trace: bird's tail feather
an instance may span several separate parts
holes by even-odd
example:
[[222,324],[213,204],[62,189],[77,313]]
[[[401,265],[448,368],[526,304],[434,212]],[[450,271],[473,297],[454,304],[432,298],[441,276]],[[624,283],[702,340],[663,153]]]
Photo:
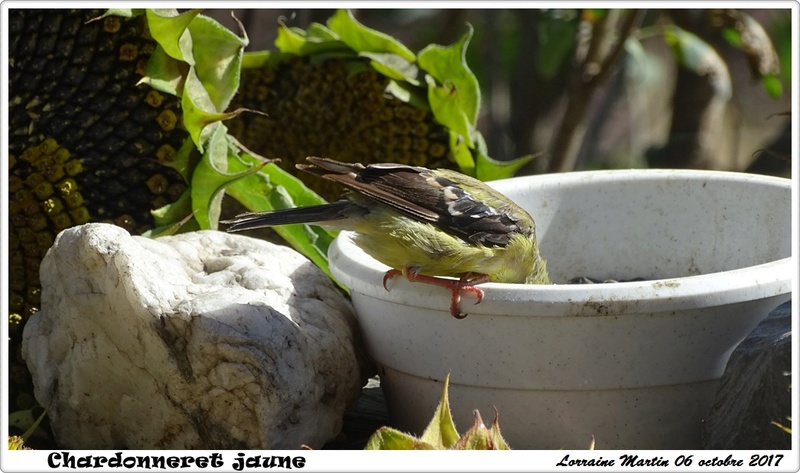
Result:
[[316,223],[347,218],[354,204],[348,200],[342,200],[328,204],[313,206],[284,209],[266,212],[253,212],[241,214],[230,220],[220,222],[232,225],[227,228],[227,232],[234,232],[286,224]]

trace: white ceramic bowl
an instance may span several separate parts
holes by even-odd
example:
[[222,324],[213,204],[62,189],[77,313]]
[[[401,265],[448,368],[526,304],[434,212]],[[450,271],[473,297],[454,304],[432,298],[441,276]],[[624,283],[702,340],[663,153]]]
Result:
[[[626,170],[581,172],[531,176],[496,181],[491,184],[524,207],[536,219],[541,251],[555,284],[543,286],[489,283],[480,286],[485,292],[482,303],[473,306],[465,295],[460,307],[469,315],[461,321],[449,315],[449,290],[395,278],[386,292],[381,281],[387,268],[356,247],[347,233],[338,236],[329,253],[333,276],[349,287],[369,353],[378,365],[394,426],[419,433],[426,426],[440,397],[445,374],[451,372],[450,391],[454,419],[462,432],[471,424],[473,409],[479,409],[488,421],[498,407],[502,431],[513,448],[588,448],[593,435],[599,448],[699,448],[701,422],[711,404],[731,351],[772,309],[789,299],[793,269],[790,256],[791,180],[737,173],[679,170]],[[588,285],[562,284],[575,276],[621,279],[646,278],[643,282]]]

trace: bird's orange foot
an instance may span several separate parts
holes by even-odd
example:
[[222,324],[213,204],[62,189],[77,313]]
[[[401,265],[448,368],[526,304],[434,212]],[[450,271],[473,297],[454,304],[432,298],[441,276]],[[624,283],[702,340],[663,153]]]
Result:
[[389,269],[385,274],[383,278],[383,285],[384,289],[388,291],[387,282],[392,279],[404,273],[400,271],[395,269]]
[[483,296],[483,290],[473,286],[489,281],[489,276],[484,274],[465,273],[459,280],[454,280],[432,276],[418,275],[412,268],[404,267],[402,271],[394,269],[387,271],[383,279],[383,286],[387,290],[387,282],[397,276],[402,274],[411,282],[418,282],[430,284],[445,288],[451,291],[452,295],[450,310],[452,316],[458,319],[463,319],[468,314],[462,314],[459,305],[462,293],[470,293],[475,295],[477,300],[475,304],[481,303]]

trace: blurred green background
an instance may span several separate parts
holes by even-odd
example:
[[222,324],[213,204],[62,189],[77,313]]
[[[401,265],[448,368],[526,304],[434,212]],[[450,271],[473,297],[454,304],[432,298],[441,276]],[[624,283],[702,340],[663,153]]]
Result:
[[[354,9],[354,16],[365,25],[394,36],[415,52],[430,43],[453,44],[471,24],[475,31],[467,53],[467,62],[480,80],[482,99],[478,129],[485,136],[490,156],[504,161],[527,154],[543,153],[521,173],[632,167],[674,167],[745,171],[790,176],[790,139],[791,9],[736,10],[670,10],[394,9]],[[250,41],[247,51],[272,50],[278,21],[305,29],[311,22],[325,23],[334,10],[232,10],[243,23]],[[229,10],[205,10],[210,15],[235,31],[239,30]]]

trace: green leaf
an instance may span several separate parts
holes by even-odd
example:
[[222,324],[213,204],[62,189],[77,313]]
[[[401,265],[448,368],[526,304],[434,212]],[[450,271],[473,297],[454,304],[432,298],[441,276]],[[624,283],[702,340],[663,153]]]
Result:
[[469,125],[473,127],[477,120],[480,103],[480,92],[478,80],[466,64],[466,51],[474,29],[468,25],[468,30],[459,41],[448,47],[437,45],[429,45],[420,52],[417,62],[422,69],[435,79],[438,84],[451,84],[445,86],[451,99],[455,100]]
[[671,46],[680,65],[700,76],[705,76],[714,89],[715,94],[726,100],[730,98],[732,91],[731,81],[727,66],[713,47],[695,35],[677,27],[672,26],[665,29],[664,34],[665,40]]
[[342,41],[333,41],[324,39],[308,37],[304,30],[297,28],[289,27],[281,23],[278,28],[275,42],[275,46],[283,53],[293,54],[297,55],[304,56],[327,51],[347,49],[347,47]]
[[184,91],[181,102],[183,111],[184,124],[198,150],[202,152],[205,148],[205,143],[213,131],[212,129],[205,130],[207,124],[215,122],[216,111],[212,102],[202,83],[197,76],[193,68],[190,68],[185,79]]
[[[273,230],[296,250],[308,258],[341,287],[348,293],[349,289],[339,283],[330,272],[327,254],[329,248],[336,235],[318,226],[305,224],[297,224],[295,225],[285,225],[273,227]],[[294,197],[283,186],[276,186],[275,191],[268,195],[270,206],[274,208],[296,208]]]
[[215,106],[205,88],[195,72],[194,68],[190,68],[187,74],[181,102],[183,111],[183,117],[184,125],[192,138],[198,150],[203,151],[209,138],[216,128],[217,122],[231,118],[250,110],[246,109],[239,109],[229,112],[217,112]]
[[191,212],[176,222],[165,225],[157,226],[143,233],[142,236],[149,238],[157,238],[163,236],[167,236],[176,234],[180,232],[187,232],[200,230],[199,224]]
[[200,159],[200,154],[197,152],[192,139],[188,136],[184,141],[179,149],[170,161],[161,163],[176,170],[186,182],[190,182],[192,172]]
[[370,58],[372,67],[378,72],[391,79],[404,81],[414,85],[419,85],[417,78],[420,69],[414,63],[410,62],[398,55],[393,53],[381,53],[361,52],[359,56]]
[[394,53],[410,62],[414,62],[416,58],[415,54],[393,37],[379,31],[368,28],[357,21],[349,10],[339,9],[328,21],[328,25],[331,30],[338,35],[342,42],[352,49],[359,52]]
[[145,70],[145,74],[139,82],[145,84],[158,91],[170,94],[179,97],[182,95],[185,77],[187,75],[189,67],[187,63],[175,59],[167,55],[165,51],[161,45],[157,45],[146,65]]
[[275,57],[281,54],[271,51],[266,50],[262,51],[244,52],[241,65],[242,69],[253,69],[265,67],[269,67],[275,61]]
[[181,220],[192,213],[191,204],[191,194],[187,188],[177,200],[173,202],[151,211],[151,215],[153,215],[156,226],[160,226],[171,225]]
[[365,447],[365,450],[431,450],[435,448],[429,444],[410,435],[388,427],[381,427],[370,437]]
[[194,65],[192,36],[187,30],[189,25],[201,11],[196,9],[179,14],[175,9],[147,9],[146,13],[151,34],[156,41],[162,46],[167,54],[172,58],[186,62],[190,65]]
[[488,155],[488,149],[485,140],[480,132],[475,131],[475,140],[476,144],[475,151],[479,153],[483,153],[484,155]]
[[227,133],[227,128],[219,123],[214,129],[213,133],[208,141],[203,157],[193,171],[190,190],[191,196],[192,212],[200,227],[204,229],[210,228],[215,229],[217,226],[224,189],[233,183],[256,172],[267,163],[262,161],[258,166],[252,166],[233,174],[228,173],[229,162],[235,162],[231,158],[236,156],[236,152]]
[[406,81],[400,81],[390,80],[385,90],[385,91],[396,98],[417,108],[430,110],[430,109],[427,99],[427,91],[420,87],[415,87]]
[[467,146],[465,140],[462,139],[461,136],[452,130],[448,130],[449,138],[449,148],[460,171],[464,174],[474,177],[476,177],[476,164],[471,152]]
[[782,95],[783,88],[780,79],[775,75],[766,75],[761,78],[761,82],[762,86],[765,90],[771,97],[775,99],[779,99]]
[[306,29],[306,36],[322,42],[327,41],[339,41],[339,37],[331,30],[326,26],[316,22],[312,22]]
[[305,31],[301,29],[287,26],[281,22],[278,26],[276,38],[274,44],[281,52],[299,55],[305,55],[304,48],[307,42],[306,38]]
[[220,192],[234,177],[226,174],[227,168],[228,143],[226,126],[215,126],[213,133],[207,143],[204,154],[193,173],[190,188],[191,192],[192,210],[201,228],[216,228],[219,215],[222,193]]
[[[327,201],[311,189],[306,186],[302,180],[286,171],[275,164],[270,164],[263,169],[261,173],[267,176],[272,184],[283,188],[293,197],[293,206],[303,206],[322,205],[327,203]],[[259,159],[244,152],[241,156],[246,162],[255,163],[259,162]],[[328,232],[334,236],[339,232]],[[273,207],[276,209],[289,207]]]
[[[251,211],[266,211],[303,206],[318,205],[326,203],[324,199],[307,187],[297,178],[274,164],[268,164],[258,172],[232,183],[226,188],[226,192]],[[312,225],[283,225],[272,228],[295,249],[307,257],[331,277],[327,257],[327,250],[337,233]],[[229,159],[229,169],[233,172],[240,172],[264,161],[246,153],[241,153],[238,159]]]
[[151,211],[154,218],[155,226],[153,229],[147,231],[142,235],[151,238],[178,233],[181,229],[185,230],[194,229],[199,229],[196,219],[191,227],[185,226],[193,216],[191,204],[191,191],[187,188],[176,201]]
[[537,157],[537,155],[528,155],[507,161],[498,161],[488,156],[482,152],[477,153],[476,177],[480,180],[488,181],[513,177],[517,171]]
[[216,110],[221,111],[226,109],[231,99],[239,89],[240,73],[243,51],[248,42],[245,38],[241,38],[215,20],[202,15],[197,17],[187,26],[192,38],[194,63],[197,75],[207,92]]
[[428,101],[432,112],[436,120],[447,127],[452,131],[458,134],[466,143],[470,149],[474,146],[471,136],[472,132],[472,125],[467,115],[462,108],[460,98],[459,92],[453,82],[447,82],[440,86],[436,82],[429,74],[425,76],[428,86]]
[[398,82],[394,80],[390,80],[385,90],[385,91],[403,102],[408,103],[411,101],[412,97],[411,91],[408,88],[401,85],[404,81]]
[[454,424],[450,410],[448,389],[450,373],[448,373],[444,382],[444,386],[442,396],[440,402],[432,419],[421,436],[422,441],[431,445],[437,449],[446,449],[451,447],[459,441],[459,436]]

